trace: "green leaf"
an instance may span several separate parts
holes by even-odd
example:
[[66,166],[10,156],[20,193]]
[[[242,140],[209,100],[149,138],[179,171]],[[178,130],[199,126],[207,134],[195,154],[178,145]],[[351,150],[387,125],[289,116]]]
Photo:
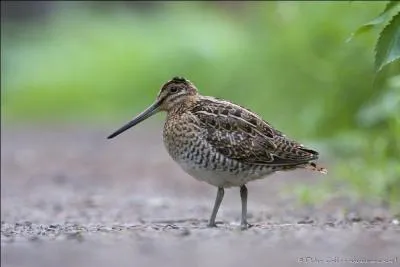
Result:
[[345,42],[349,42],[356,36],[369,31],[385,22],[390,18],[392,13],[391,11],[396,7],[400,7],[400,2],[398,1],[389,1],[386,6],[382,13],[377,17],[371,21],[362,25],[354,32],[351,35]]
[[386,6],[382,14],[385,13],[389,12],[391,10],[395,7],[397,6],[395,5],[399,5],[399,1],[397,0],[395,1],[389,1]]
[[400,58],[400,11],[392,19],[381,32],[375,48],[376,53],[375,56],[375,66],[376,72],[379,72],[383,67],[392,62]]

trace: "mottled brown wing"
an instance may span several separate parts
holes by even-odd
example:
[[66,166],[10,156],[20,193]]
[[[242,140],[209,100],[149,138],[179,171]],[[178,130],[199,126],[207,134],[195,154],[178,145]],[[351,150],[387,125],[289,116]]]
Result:
[[300,144],[292,140],[287,139],[282,133],[272,128],[268,123],[264,121],[252,112],[244,108],[223,100],[203,99],[200,103],[193,108],[193,113],[200,121],[206,130],[204,138],[221,153],[227,157],[246,163],[253,164],[284,165],[294,165],[304,163],[317,158],[318,153],[305,148]]

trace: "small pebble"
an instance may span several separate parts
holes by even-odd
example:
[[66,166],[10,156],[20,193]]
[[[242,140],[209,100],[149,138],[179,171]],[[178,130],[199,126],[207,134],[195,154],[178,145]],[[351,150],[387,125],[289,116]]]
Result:
[[347,217],[348,220],[352,222],[360,222],[362,219],[360,216],[354,213],[350,213]]
[[180,231],[179,235],[182,236],[189,236],[191,233],[189,229],[185,228],[184,228]]
[[310,224],[314,223],[314,220],[311,219],[307,217],[308,218],[303,219],[299,221],[298,220],[298,224]]
[[72,232],[74,233],[70,233],[66,234],[67,239],[72,240],[77,240],[78,242],[82,242],[84,240],[83,236],[81,232]]
[[334,227],[336,225],[332,222],[328,222],[326,223],[325,224],[325,225],[330,227]]

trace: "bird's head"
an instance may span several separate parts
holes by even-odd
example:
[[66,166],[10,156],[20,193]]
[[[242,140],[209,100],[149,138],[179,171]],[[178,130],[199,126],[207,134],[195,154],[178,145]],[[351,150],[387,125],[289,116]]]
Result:
[[109,136],[108,135],[108,139],[112,138],[118,135],[141,122],[155,114],[160,111],[166,111],[168,112],[175,108],[185,104],[185,102],[189,101],[198,94],[197,89],[190,81],[182,77],[174,77],[163,85],[160,90],[154,103],[126,124]]
[[158,95],[155,103],[159,103],[159,111],[169,111],[175,107],[180,105],[184,102],[188,101],[193,96],[197,95],[197,88],[188,80],[182,77],[174,77],[173,79],[165,83],[161,88]]

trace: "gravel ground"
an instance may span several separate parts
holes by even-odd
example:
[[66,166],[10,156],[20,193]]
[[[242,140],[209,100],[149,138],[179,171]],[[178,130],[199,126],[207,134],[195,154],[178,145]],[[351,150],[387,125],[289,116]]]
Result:
[[215,229],[206,228],[216,193],[216,188],[197,181],[184,173],[169,157],[163,147],[160,127],[146,122],[140,126],[111,141],[104,138],[119,125],[105,126],[3,125],[1,145],[1,266],[61,266],[221,266],[285,266],[333,264],[337,266],[376,265],[400,265],[400,226],[385,208],[352,202],[345,199],[335,199],[310,207],[303,207],[295,202],[288,189],[298,183],[312,186],[329,177],[304,171],[280,173],[249,184],[249,220],[254,226],[246,231],[240,231],[240,197],[238,188],[227,189],[218,217],[219,227]]

